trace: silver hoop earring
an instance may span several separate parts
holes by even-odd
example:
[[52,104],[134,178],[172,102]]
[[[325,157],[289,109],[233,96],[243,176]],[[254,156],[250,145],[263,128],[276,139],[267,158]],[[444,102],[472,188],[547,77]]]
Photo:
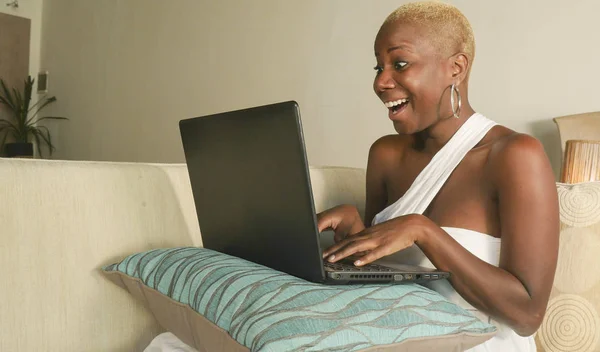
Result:
[[[460,93],[454,82],[451,87],[451,104],[453,115],[455,118],[459,118],[459,115],[462,103]],[[455,108],[454,92],[456,92],[457,97],[458,101],[458,105],[455,111]]]

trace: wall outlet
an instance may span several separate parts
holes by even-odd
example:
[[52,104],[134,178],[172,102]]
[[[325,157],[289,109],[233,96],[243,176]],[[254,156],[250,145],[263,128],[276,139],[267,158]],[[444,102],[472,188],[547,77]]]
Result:
[[40,94],[44,94],[48,92],[48,72],[47,71],[38,73],[37,82],[37,93]]

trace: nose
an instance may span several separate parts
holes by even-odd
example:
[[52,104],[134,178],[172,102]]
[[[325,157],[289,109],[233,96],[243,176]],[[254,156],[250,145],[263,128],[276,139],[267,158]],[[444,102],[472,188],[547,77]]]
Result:
[[388,89],[393,89],[396,87],[396,83],[392,76],[392,73],[388,70],[385,69],[375,77],[374,84],[374,88],[377,93],[381,93]]

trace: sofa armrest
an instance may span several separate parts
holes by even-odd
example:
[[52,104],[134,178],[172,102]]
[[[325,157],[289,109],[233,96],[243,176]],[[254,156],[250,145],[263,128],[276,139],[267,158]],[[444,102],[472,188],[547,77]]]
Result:
[[0,316],[0,351],[140,351],[162,330],[149,312],[126,292],[102,276],[99,269],[132,253],[155,248],[193,245],[196,241],[184,214],[190,212],[189,205],[182,204],[173,188],[171,178],[162,166],[142,164],[75,162],[0,159],[0,226],[0,276],[4,282],[0,297],[3,307]]

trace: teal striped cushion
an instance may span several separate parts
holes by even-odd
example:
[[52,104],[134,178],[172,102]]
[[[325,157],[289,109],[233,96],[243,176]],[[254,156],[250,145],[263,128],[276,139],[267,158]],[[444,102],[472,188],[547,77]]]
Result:
[[119,263],[107,266],[103,269],[108,272],[117,271],[134,278],[140,279],[144,284],[181,303],[187,305],[210,321],[229,333],[232,338],[252,351],[356,351],[370,347],[401,343],[408,339],[436,337],[462,333],[490,335],[496,328],[479,320],[458,306],[448,301],[440,294],[416,284],[331,286],[316,284],[237,258],[206,249],[185,247],[155,250],[131,255]]

